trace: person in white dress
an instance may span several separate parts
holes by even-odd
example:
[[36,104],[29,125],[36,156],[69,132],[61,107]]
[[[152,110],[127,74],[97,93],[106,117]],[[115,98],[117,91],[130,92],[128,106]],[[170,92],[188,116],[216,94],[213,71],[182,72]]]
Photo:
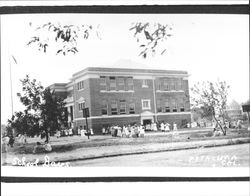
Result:
[[104,126],[102,129],[102,134],[105,135],[106,131]]
[[157,124],[155,123],[153,123],[153,131],[157,131]]
[[135,136],[135,131],[133,130],[135,130],[134,126],[131,126],[131,130],[130,128],[131,132],[130,134],[132,138],[133,137]]
[[118,127],[117,132],[117,137],[122,137],[122,129],[119,125]]
[[91,136],[95,135],[94,134],[93,129],[91,127],[90,132]]
[[171,126],[167,123],[166,122],[164,128],[165,132],[169,132],[170,130],[169,126]]
[[86,131],[85,132],[84,127],[83,129],[81,125],[80,128],[81,137],[86,137],[85,133]]
[[123,125],[122,130],[122,137],[126,137],[125,129],[125,125]]
[[177,131],[177,124],[175,122],[173,125],[173,130],[176,131]]
[[69,133],[68,129],[65,129],[65,136],[68,136],[69,134]]
[[174,121],[173,126],[173,134],[172,132],[173,136],[179,135],[178,134],[177,129],[177,125]]
[[143,125],[141,125],[139,129],[140,130],[139,135],[139,137],[144,137],[145,133],[145,129]]
[[69,136],[73,136],[73,132],[72,128],[69,128],[68,132]]
[[128,137],[129,137],[129,131],[127,126],[124,127],[125,136]]
[[161,131],[164,132],[165,130],[163,121],[160,126],[161,127]]

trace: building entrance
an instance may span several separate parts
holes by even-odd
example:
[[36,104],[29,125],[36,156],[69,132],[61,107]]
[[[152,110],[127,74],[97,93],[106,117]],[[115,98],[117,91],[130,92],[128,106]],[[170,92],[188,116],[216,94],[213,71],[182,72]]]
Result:
[[150,124],[152,123],[152,119],[144,119],[143,122],[144,127],[145,125]]

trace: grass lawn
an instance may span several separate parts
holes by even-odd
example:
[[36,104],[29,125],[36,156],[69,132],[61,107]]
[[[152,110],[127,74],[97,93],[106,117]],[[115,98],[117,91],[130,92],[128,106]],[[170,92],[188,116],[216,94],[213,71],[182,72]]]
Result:
[[[81,148],[101,147],[110,146],[116,146],[118,147],[124,145],[137,145],[162,143],[181,142],[186,142],[207,140],[216,139],[227,139],[243,137],[250,137],[250,132],[246,130],[242,130],[239,132],[233,129],[229,129],[226,136],[212,137],[213,133],[212,129],[202,129],[201,127],[201,131],[192,132],[188,132],[182,131],[179,135],[174,137],[170,134],[160,133],[162,134],[153,134],[146,136],[143,138],[117,138],[119,137],[114,138],[109,135],[101,136],[93,136],[89,139],[84,139],[80,136],[64,137],[59,138],[51,137],[51,144],[53,149],[52,152],[61,153],[75,150]],[[24,145],[19,144],[15,143],[13,148],[8,148],[8,152],[18,155],[32,154],[33,149],[37,141],[41,140],[38,138],[28,138],[28,143]],[[40,154],[45,154],[45,152],[41,152]],[[46,154],[50,154],[47,151]]]

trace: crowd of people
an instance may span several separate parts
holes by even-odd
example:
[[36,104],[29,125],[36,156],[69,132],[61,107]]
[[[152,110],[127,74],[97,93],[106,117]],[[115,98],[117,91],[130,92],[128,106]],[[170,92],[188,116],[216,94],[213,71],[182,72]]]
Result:
[[114,137],[144,137],[146,131],[157,131],[168,132],[172,130],[175,131],[177,131],[177,124],[175,123],[174,122],[171,126],[169,123],[165,122],[160,122],[162,123],[152,123],[144,125],[139,125],[135,124],[131,125],[130,124],[121,126],[117,125],[114,125],[102,128],[102,133],[103,135],[110,134]]
[[55,135],[57,138],[62,137],[72,136],[74,135],[83,136],[81,137],[90,135],[93,136],[94,134],[93,129],[91,128],[87,131],[85,126],[81,126],[78,128],[74,129],[73,127],[67,128],[62,128],[61,130],[57,130]]
[[56,132],[56,136],[57,138],[65,136],[73,136],[74,135],[73,130],[73,128],[64,128],[61,130],[57,130]]
[[[152,122],[154,123],[149,123],[145,125],[129,124],[121,126],[119,125],[106,126],[102,127],[101,133],[104,135],[110,135],[113,137],[126,137],[128,138],[133,137],[133,138],[140,137],[145,137],[145,132],[150,131],[155,132],[159,131],[164,132],[168,132],[177,133],[178,130],[176,122],[171,123],[165,122]],[[74,128],[73,126],[68,128],[64,127],[60,130],[56,131],[55,135],[57,138],[76,135],[83,137],[89,138],[89,137],[94,135],[93,129],[91,128],[87,130],[86,126],[82,126]],[[222,122],[221,120],[217,122],[215,120],[212,125],[214,131],[213,135],[218,136],[223,134],[221,127],[225,130],[231,128],[235,129],[239,131],[243,128],[242,120],[232,121],[228,121],[226,120]],[[27,134],[19,134],[16,138],[13,133],[12,135],[2,137],[7,150],[7,146],[13,147],[14,143],[16,142],[20,144],[27,144]],[[43,148],[47,151],[51,151],[51,147],[49,145],[49,141],[50,135],[47,136],[47,139],[45,136],[46,134],[44,130],[40,135],[41,139],[46,138],[44,145],[38,142],[34,150],[35,153],[38,149]],[[199,124],[194,125],[194,123],[190,123],[188,122],[185,127],[187,128],[198,127]]]
[[102,129],[102,133],[103,135],[107,134],[111,134],[112,137],[128,137],[126,138],[133,137],[144,137],[145,133],[145,127],[143,125],[139,125],[136,124],[132,125],[122,125],[124,126],[115,125],[105,128],[104,126]]

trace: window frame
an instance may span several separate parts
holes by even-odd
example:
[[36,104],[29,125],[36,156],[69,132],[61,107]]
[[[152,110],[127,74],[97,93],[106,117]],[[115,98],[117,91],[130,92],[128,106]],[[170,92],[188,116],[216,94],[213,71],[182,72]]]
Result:
[[85,88],[84,81],[84,80],[77,82],[77,90],[80,91],[84,89]]
[[161,106],[162,100],[161,99],[157,99],[156,104],[157,109],[157,113],[162,113],[163,109],[162,108],[162,104]]
[[[119,110],[119,114],[126,114],[127,113],[126,108],[126,100],[121,100],[119,101],[120,105]],[[122,107],[121,109],[122,104],[124,107],[123,109],[125,110],[121,112]]]
[[[107,90],[107,77],[105,76],[100,76],[100,84],[99,82],[101,89],[101,90]],[[106,87],[103,89],[102,88],[102,87]],[[104,83],[103,81],[104,78]]]
[[[117,77],[118,89],[119,90],[125,90],[125,78],[123,77]],[[119,88],[123,87],[122,88],[122,89]],[[121,81],[122,81],[122,82],[121,83]]]
[[147,79],[142,79],[142,88],[149,88],[149,80]]
[[[101,110],[101,115],[103,116],[107,116],[108,114],[108,102],[105,100],[102,101]],[[103,113],[104,110],[106,110],[106,114]]]
[[[118,104],[116,100],[112,100],[110,106],[111,104],[111,115],[118,115]],[[113,111],[114,107],[113,109],[112,104],[115,104],[116,106],[115,110],[116,108],[116,111]]]
[[[134,89],[134,84],[133,77],[128,77],[127,80],[127,85],[128,91],[133,91]],[[131,87],[133,88],[130,88]]]
[[181,100],[179,100],[179,105],[178,103],[179,107],[179,111],[181,112],[185,112],[185,103],[183,99]]
[[[130,102],[129,105],[129,114],[135,114],[135,103],[134,102]],[[133,110],[130,109],[133,108]],[[134,107],[131,107],[132,106]]]
[[[151,110],[151,100],[149,99],[143,99],[141,100],[142,104],[142,110]],[[148,102],[148,107],[144,107],[144,102]]]
[[83,110],[82,109],[86,108],[85,102],[80,102],[82,103],[78,103],[78,108],[79,112]]
[[171,112],[169,99],[166,99],[164,102],[164,112],[168,113]]
[[[117,90],[116,77],[112,76],[110,76],[109,79],[109,87],[110,91],[116,91]],[[110,85],[112,84],[115,86]],[[112,78],[112,79],[111,80],[111,78]],[[113,78],[114,78],[114,79],[113,80]],[[113,88],[115,89],[112,89]]]
[[172,107],[172,112],[177,112],[178,111],[177,107],[178,109],[177,103],[175,99],[172,99],[171,103]]

